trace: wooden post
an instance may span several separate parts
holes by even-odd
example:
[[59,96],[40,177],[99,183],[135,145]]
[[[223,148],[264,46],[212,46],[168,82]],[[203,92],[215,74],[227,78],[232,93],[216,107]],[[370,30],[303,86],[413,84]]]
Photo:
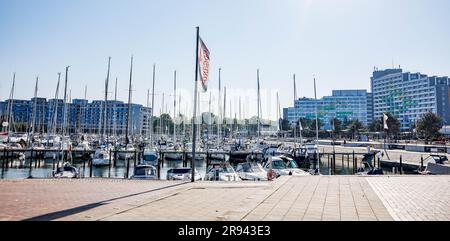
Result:
[[9,156],[10,168],[13,168],[13,165],[14,153],[15,152],[11,151]]
[[349,165],[350,157],[349,159],[350,155],[348,153],[347,155],[347,169],[349,169]]
[[82,176],[84,179],[85,175],[85,164],[86,160],[87,159],[83,158],[83,174]]
[[421,158],[421,167],[420,171],[423,171],[424,169],[424,160],[422,155]]
[[55,160],[56,159],[52,158],[52,170],[55,171]]
[[2,165],[2,172],[4,168],[5,170],[5,151],[3,148],[3,152]]
[[114,148],[114,168],[118,167],[117,166],[117,149]]
[[93,162],[92,164],[93,159],[91,158],[90,157],[89,162],[90,170],[89,177],[92,178],[92,174],[93,170],[92,171],[93,167]]
[[[327,166],[328,170],[331,170],[330,163],[330,155],[328,152],[327,157]],[[331,174],[330,172],[329,174]]]
[[161,178],[161,163],[159,159],[158,161],[157,170],[157,175],[159,181]]
[[[38,153],[34,155],[35,163],[35,170],[38,166],[38,154],[37,156]],[[32,158],[33,160],[33,155]]]
[[2,171],[5,167],[6,153],[6,146],[3,151],[2,167]]
[[32,168],[33,154],[33,149],[32,147],[30,151],[32,153],[30,153],[31,155],[29,169],[29,174],[28,178],[32,178]]
[[357,170],[355,167],[356,165],[355,166],[356,161],[355,158],[355,154],[354,149],[352,155],[353,165],[352,166],[353,170],[353,174],[355,174]]
[[333,159],[331,161],[332,174],[335,175],[336,175],[336,153],[337,152],[333,151]]
[[108,170],[109,168],[108,173],[108,178],[111,178],[111,171],[112,157],[112,149],[110,149],[109,152],[109,161]]
[[400,154],[400,163],[399,172],[401,176],[403,173],[403,166],[402,161],[402,157]]

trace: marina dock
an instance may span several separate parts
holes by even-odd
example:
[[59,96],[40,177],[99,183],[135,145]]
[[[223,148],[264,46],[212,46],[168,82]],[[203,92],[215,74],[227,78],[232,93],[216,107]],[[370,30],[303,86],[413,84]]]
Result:
[[104,221],[119,220],[206,220],[214,221],[235,220],[249,221],[266,220],[376,220],[401,221],[450,220],[450,176],[387,176],[369,177],[347,176],[321,176],[299,177],[285,176],[274,181],[261,183],[255,182],[226,183],[220,182],[201,182],[193,183],[158,181],[144,181],[113,179],[90,179],[58,180],[54,179],[10,180],[0,180],[0,193],[2,200],[0,207],[0,220],[100,220]]

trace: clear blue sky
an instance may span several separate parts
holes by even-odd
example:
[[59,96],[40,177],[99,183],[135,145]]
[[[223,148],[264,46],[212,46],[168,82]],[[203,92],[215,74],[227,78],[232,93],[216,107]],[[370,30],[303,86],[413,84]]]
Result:
[[[88,84],[88,99],[102,99],[108,56],[112,56],[112,77],[119,77],[119,99],[127,100],[127,85],[130,55],[135,55],[134,102],[145,104],[147,91],[151,86],[152,63],[157,63],[156,110],[159,114],[162,92],[171,95],[173,70],[178,70],[178,86],[188,93],[193,91],[195,39],[195,26],[201,26],[201,35],[211,52],[211,88],[217,89],[217,68],[223,67],[223,83],[237,93],[236,89],[256,89],[256,69],[261,68],[261,87],[268,90],[263,96],[263,117],[275,119],[276,101],[272,96],[277,89],[280,93],[282,107],[293,105],[292,74],[296,72],[299,96],[313,97],[312,75],[316,75],[318,83],[318,96],[329,95],[332,89],[370,89],[369,79],[374,66],[384,68],[400,65],[406,70],[438,75],[450,75],[450,1],[444,0],[246,0],[239,1],[225,0],[163,0],[159,1],[137,0],[0,0],[0,100],[8,99],[13,71],[17,73],[16,98],[28,98],[32,97],[35,75],[41,76],[39,95],[50,99],[54,94],[58,72],[64,72],[65,65],[71,65],[69,84],[73,98],[84,97],[84,86]],[[256,113],[256,98],[243,96],[248,116]],[[189,109],[182,103],[184,113]],[[184,96],[183,101],[190,97]]]

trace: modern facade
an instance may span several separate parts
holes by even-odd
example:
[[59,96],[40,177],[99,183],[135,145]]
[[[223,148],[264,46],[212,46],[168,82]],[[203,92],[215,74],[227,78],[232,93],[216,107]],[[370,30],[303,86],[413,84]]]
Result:
[[[105,101],[92,101],[90,104],[88,100],[76,99],[64,106],[63,100],[56,99],[34,98],[30,100],[16,100],[12,101],[12,128],[20,125],[30,127],[33,119],[35,120],[35,131],[42,133],[61,133],[62,127],[65,126],[67,132],[72,134],[77,133],[102,134],[103,133],[121,135],[125,134],[128,120],[128,104],[121,101],[107,101],[106,125],[104,120]],[[129,128],[129,134],[149,134],[151,109],[138,104],[131,104],[131,122]],[[7,121],[9,112],[8,107],[11,100],[0,102],[0,121]],[[36,118],[33,118],[33,113],[36,113]],[[34,112],[34,106],[36,106],[36,110]]]
[[432,112],[442,117],[446,124],[450,124],[450,83],[448,77],[443,77],[429,76],[425,74],[405,72],[401,69],[388,69],[384,70],[375,70],[371,78],[371,85],[373,96],[373,114],[374,118],[382,118],[383,113],[390,113],[400,120],[402,131],[410,131],[416,121],[424,114],[428,112]]
[[331,119],[337,118],[343,122],[357,120],[366,125],[372,121],[372,95],[365,90],[333,90],[332,96],[327,96],[317,100],[309,98],[296,99],[294,107],[284,109],[284,118],[289,120],[292,124],[302,118],[311,119],[315,119],[316,115],[316,106],[318,113],[318,118],[324,123],[324,127],[327,131],[332,129]]

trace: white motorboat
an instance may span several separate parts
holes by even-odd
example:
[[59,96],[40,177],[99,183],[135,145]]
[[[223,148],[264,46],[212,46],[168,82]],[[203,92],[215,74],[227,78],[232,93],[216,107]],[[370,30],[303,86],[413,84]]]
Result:
[[88,152],[92,150],[88,141],[83,141],[79,143],[78,144],[78,145],[73,148],[72,149],[74,157],[75,158],[80,158],[84,157],[86,151],[87,152]]
[[[198,161],[204,160],[206,158],[206,154],[204,153],[199,153],[201,152],[205,152],[202,148],[198,147],[196,149],[196,153],[195,160]],[[188,159],[192,159],[192,143],[189,143],[185,144],[185,152],[187,153],[186,155]]]
[[205,177],[205,180],[212,181],[241,181],[241,179],[230,164],[226,163],[221,163],[223,164],[215,164],[213,165],[209,168]]
[[316,159],[318,154],[319,154],[319,150],[317,145],[315,144],[305,144],[306,153],[306,157],[308,157],[310,159],[314,160]]
[[102,147],[98,149],[97,149],[94,155],[94,157],[92,161],[92,165],[95,166],[109,166],[110,162],[110,152],[108,148],[106,147]]
[[151,147],[152,148],[148,148],[144,149],[143,157],[141,161],[141,164],[152,165],[157,166],[158,164],[158,160],[159,156],[157,148]]
[[131,159],[135,157],[135,153],[136,149],[132,144],[128,144],[126,147],[119,149],[118,155],[118,159],[125,160]]
[[157,168],[152,165],[137,165],[134,169],[134,173],[131,179],[139,179],[156,180],[158,179],[157,172]]
[[428,175],[449,175],[450,173],[450,163],[448,157],[444,155],[430,155],[429,157],[424,160],[426,160],[430,158],[434,160],[427,161],[427,165],[424,171],[420,171],[418,172],[419,174]]
[[222,149],[209,149],[209,152],[213,154],[210,154],[210,159],[214,161],[222,161],[226,162],[229,161],[230,157],[229,155],[223,154],[226,152]]
[[176,146],[172,143],[168,143],[164,150],[164,151],[168,153],[165,153],[164,154],[164,158],[167,160],[174,160],[179,161],[183,159],[183,153],[181,152],[182,150],[177,146]]
[[263,165],[265,170],[268,171],[271,169],[279,176],[287,175],[296,176],[307,176],[312,175],[308,172],[304,171],[298,167],[297,163],[291,158],[283,156],[279,156],[275,157],[269,157],[267,161]]
[[263,169],[263,168],[260,163],[252,162],[247,162],[245,163],[240,163],[236,168],[236,172],[242,180],[257,181],[267,181],[268,179],[267,171]]
[[63,167],[58,168],[53,174],[54,178],[78,178],[79,176],[79,172],[78,168],[74,167],[67,163],[66,162],[63,166]]
[[[190,168],[176,168],[168,170],[167,175],[167,180],[187,181],[191,180],[192,174],[192,169]],[[202,176],[200,174],[196,169],[195,172],[195,180],[197,181],[202,180]]]

